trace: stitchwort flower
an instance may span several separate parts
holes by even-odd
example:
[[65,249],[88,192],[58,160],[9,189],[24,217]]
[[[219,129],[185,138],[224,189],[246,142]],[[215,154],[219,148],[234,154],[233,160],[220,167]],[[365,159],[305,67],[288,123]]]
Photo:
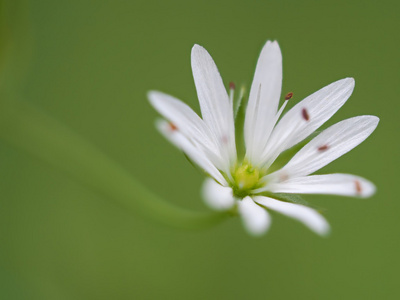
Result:
[[[206,203],[212,208],[218,210],[229,210],[239,214],[245,227],[250,234],[259,235],[267,231],[271,223],[269,211],[274,211],[298,220],[318,234],[323,235],[329,233],[329,225],[323,216],[313,208],[297,203],[295,194],[329,194],[359,197],[370,197],[375,191],[374,185],[365,179],[354,175],[344,174],[310,175],[360,144],[373,132],[380,120],[374,116],[359,116],[344,120],[313,136],[316,130],[328,120],[349,98],[354,88],[354,79],[346,78],[330,84],[302,100],[281,117],[283,110],[293,94],[287,94],[282,106],[278,109],[281,94],[282,76],[282,57],[278,42],[268,41],[263,48],[258,60],[246,107],[233,102],[234,85],[230,83],[230,91],[228,95],[214,61],[203,47],[196,45],[192,48],[191,61],[194,79],[201,110],[202,119],[188,106],[172,96],[156,91],[149,92],[148,96],[151,104],[167,120],[158,120],[156,124],[162,134],[208,175],[203,186],[203,195]],[[286,152],[305,144],[283,167],[276,168],[276,161]],[[238,155],[240,147],[238,141],[243,138],[245,149],[242,155]],[[241,110],[245,121],[239,122]]]

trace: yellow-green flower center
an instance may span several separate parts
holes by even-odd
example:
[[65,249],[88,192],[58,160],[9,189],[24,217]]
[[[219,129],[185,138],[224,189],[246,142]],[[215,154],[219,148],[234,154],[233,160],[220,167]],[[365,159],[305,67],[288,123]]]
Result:
[[261,187],[263,184],[259,181],[265,174],[264,170],[260,170],[259,168],[253,167],[250,163],[244,162],[242,164],[237,166],[232,173],[233,182],[231,184],[233,191],[234,195],[241,198],[251,194],[252,190]]

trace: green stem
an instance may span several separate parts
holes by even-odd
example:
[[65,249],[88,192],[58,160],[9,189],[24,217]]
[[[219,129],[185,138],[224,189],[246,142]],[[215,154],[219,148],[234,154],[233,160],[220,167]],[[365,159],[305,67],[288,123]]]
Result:
[[189,211],[175,206],[163,200],[144,187],[125,170],[88,142],[52,118],[23,101],[10,101],[8,97],[1,97],[0,108],[0,138],[13,146],[17,147],[65,172],[86,186],[113,200],[140,215],[170,226],[188,229],[197,229],[211,226],[225,219],[229,213],[203,213]]

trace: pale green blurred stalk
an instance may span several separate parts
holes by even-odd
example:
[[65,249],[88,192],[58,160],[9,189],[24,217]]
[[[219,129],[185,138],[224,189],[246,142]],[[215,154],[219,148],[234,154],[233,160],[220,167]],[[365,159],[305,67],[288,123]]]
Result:
[[62,171],[91,189],[137,214],[166,225],[187,229],[197,229],[212,226],[226,218],[228,213],[204,213],[190,211],[176,206],[157,196],[141,184],[129,173],[95,147],[78,135],[74,133],[65,126],[20,98],[15,91],[19,85],[27,67],[32,48],[32,33],[26,31],[29,26],[27,19],[27,8],[19,2],[7,2],[1,1],[0,6],[0,31],[0,140],[20,149]]

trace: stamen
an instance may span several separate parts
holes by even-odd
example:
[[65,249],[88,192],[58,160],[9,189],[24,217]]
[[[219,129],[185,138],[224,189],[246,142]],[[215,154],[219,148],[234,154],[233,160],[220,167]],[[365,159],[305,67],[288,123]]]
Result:
[[177,127],[174,123],[170,122],[169,122],[169,127],[170,131],[175,131],[179,129]]
[[357,180],[354,181],[357,195],[361,195],[362,194],[362,190],[361,183]]
[[275,117],[275,123],[277,122],[288,102],[288,100],[289,100],[293,97],[293,93],[292,92],[288,93],[285,97],[285,101],[282,105],[278,112],[277,113]]
[[234,92],[236,87],[234,83],[232,82],[230,82],[229,85],[229,99],[231,104],[233,104]]
[[318,151],[322,151],[321,152],[325,151],[329,148],[328,145],[323,145],[319,147],[318,146]]
[[293,97],[293,93],[292,92],[288,93],[285,97],[285,100],[289,100]]
[[[238,98],[237,99],[233,106],[234,110],[234,114],[235,120],[241,104],[244,97],[245,92],[245,88],[243,85],[240,89]],[[232,102],[233,100],[233,95],[232,97]]]
[[[274,124],[276,124],[276,123],[280,117],[288,102],[288,98],[282,105],[278,112],[277,113],[275,117]],[[286,97],[285,98],[286,100]]]
[[307,110],[305,109],[307,108],[303,108],[302,111],[302,116],[304,120],[309,121],[310,119],[310,117]]

